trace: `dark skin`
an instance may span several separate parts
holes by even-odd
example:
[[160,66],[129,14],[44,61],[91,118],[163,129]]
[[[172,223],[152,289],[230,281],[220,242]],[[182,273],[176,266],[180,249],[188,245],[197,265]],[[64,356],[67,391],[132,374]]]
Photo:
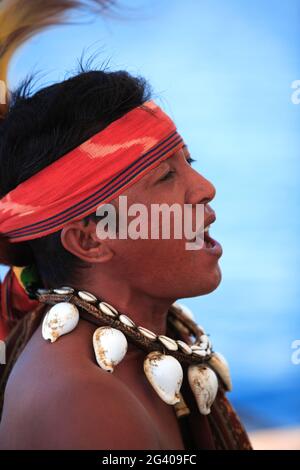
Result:
[[[0,449],[184,449],[183,443],[174,408],[164,403],[152,388],[143,373],[144,352],[131,344],[125,357],[112,374],[103,371],[96,363],[92,346],[92,336],[96,326],[81,319],[76,329],[51,344],[42,338],[40,326],[36,331],[15,366],[8,382],[0,431]],[[167,313],[171,304],[180,298],[208,294],[219,285],[221,278],[218,257],[204,250],[190,251],[185,249],[185,239],[157,240],[99,240],[96,233],[96,225],[91,220],[87,227],[81,220],[66,224],[60,237],[65,248],[89,264],[90,268],[84,272],[78,288],[92,292],[98,297],[110,303],[120,311],[129,315],[135,322],[159,334],[165,334]],[[205,217],[212,212],[208,204],[215,197],[215,190],[212,184],[192,168],[187,161],[189,155],[186,147],[163,162],[122,194],[127,196],[129,205],[138,202],[150,207],[150,203],[206,204]]]

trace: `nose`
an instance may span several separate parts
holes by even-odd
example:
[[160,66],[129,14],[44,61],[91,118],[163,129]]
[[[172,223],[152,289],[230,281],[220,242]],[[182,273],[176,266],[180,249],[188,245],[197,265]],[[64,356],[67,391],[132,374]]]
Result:
[[189,188],[187,194],[187,203],[192,204],[206,204],[210,202],[215,196],[216,190],[213,184],[208,180],[200,174],[194,170],[192,170],[194,174],[191,178],[193,181],[189,180]]

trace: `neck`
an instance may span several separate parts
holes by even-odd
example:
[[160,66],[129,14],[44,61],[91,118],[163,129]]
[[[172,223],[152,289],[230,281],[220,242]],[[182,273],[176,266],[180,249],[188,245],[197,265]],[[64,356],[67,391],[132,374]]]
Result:
[[137,326],[142,326],[152,331],[158,335],[165,335],[167,326],[167,317],[169,306],[177,299],[156,298],[137,290],[131,288],[125,284],[116,280],[110,281],[101,280],[95,284],[86,282],[75,287],[91,292],[99,298],[115,307],[119,312],[128,316],[134,321]]

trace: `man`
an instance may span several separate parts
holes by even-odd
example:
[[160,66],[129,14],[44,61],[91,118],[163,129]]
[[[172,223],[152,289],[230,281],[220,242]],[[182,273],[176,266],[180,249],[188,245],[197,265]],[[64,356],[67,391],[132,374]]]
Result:
[[[90,292],[123,313],[127,313],[136,325],[140,325],[158,335],[166,335],[168,311],[177,298],[206,294],[214,290],[222,279],[218,262],[221,252],[217,242],[205,243],[201,250],[187,250],[185,237],[178,239],[139,239],[99,238],[96,230],[97,218],[90,207],[91,216],[83,218],[75,210],[86,195],[94,190],[93,183],[102,188],[109,174],[110,201],[117,205],[117,195],[126,196],[128,207],[137,201],[148,208],[157,203],[192,207],[193,213],[197,203],[205,206],[205,227],[216,218],[209,204],[215,193],[213,185],[190,167],[190,155],[180,136],[174,130],[172,121],[149,99],[146,83],[123,72],[92,71],[80,74],[66,81],[44,89],[27,98],[20,91],[1,127],[1,162],[2,216],[0,224],[2,234],[14,242],[21,240],[28,258],[30,249],[43,285],[49,288],[57,288],[63,285]],[[46,343],[42,336],[42,325],[38,327],[14,366],[6,388],[0,438],[2,448],[53,449],[65,448],[182,449],[185,444],[173,408],[160,399],[141,373],[145,353],[132,344],[122,362],[111,376],[96,366],[90,341],[96,326],[81,319],[76,329],[53,344]],[[215,447],[205,416],[199,418],[205,432],[201,446]],[[124,170],[127,176],[121,187],[112,183],[116,177],[124,179]],[[172,135],[170,144],[162,144],[168,134]],[[61,229],[61,214],[68,214]],[[22,388],[22,401],[18,396]]]
[[[221,277],[218,261],[221,255],[221,246],[206,234],[205,243],[200,250],[186,250],[187,237],[165,239],[139,238],[98,238],[96,210],[99,205],[110,202],[116,207],[121,218],[118,196],[126,197],[128,208],[137,202],[150,211],[153,204],[188,206],[194,219],[197,203],[204,206],[204,228],[214,222],[215,216],[210,204],[215,194],[214,186],[192,168],[188,150],[170,118],[151,100],[146,82],[125,72],[87,71],[30,95],[26,83],[15,93],[0,127],[0,211],[1,261],[16,266],[9,272],[2,286],[2,331],[7,335],[8,363],[2,374],[2,384],[6,386],[0,431],[0,449],[157,449],[220,448],[247,449],[251,446],[237,417],[225,398],[221,377],[218,395],[208,415],[200,414],[197,406],[203,398],[193,397],[187,383],[187,366],[182,362],[184,377],[181,393],[174,407],[162,399],[143,373],[145,369],[145,352],[133,338],[134,324],[172,344],[179,339],[168,323],[174,303],[179,298],[207,294],[219,285]],[[51,342],[45,341],[47,330],[53,327],[48,319],[49,308],[35,298],[29,298],[37,284],[52,291],[67,286],[93,300],[91,309],[71,294],[67,303],[79,301],[80,319],[69,331]],[[95,343],[95,298],[111,306],[110,313],[121,312],[126,325],[114,318],[111,324],[128,335],[128,350],[111,375],[96,364],[102,361]],[[180,359],[180,354],[164,346],[162,356]]]

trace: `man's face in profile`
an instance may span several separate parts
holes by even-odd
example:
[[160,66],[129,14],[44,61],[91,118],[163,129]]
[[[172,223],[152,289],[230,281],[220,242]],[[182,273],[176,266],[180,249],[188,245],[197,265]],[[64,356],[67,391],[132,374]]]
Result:
[[[109,267],[115,275],[125,277],[137,291],[142,291],[154,297],[171,298],[179,298],[206,294],[214,290],[219,284],[221,280],[221,273],[218,263],[222,251],[219,245],[213,249],[206,232],[204,244],[200,249],[187,249],[187,239],[184,234],[179,240],[174,237],[174,215],[171,219],[170,235],[167,239],[163,239],[160,232],[159,240],[151,238],[151,208],[153,204],[180,205],[183,209],[185,204],[189,204],[193,223],[193,230],[195,227],[196,204],[203,204],[204,214],[204,226],[214,221],[214,214],[208,204],[215,196],[215,187],[191,167],[189,161],[190,156],[187,148],[183,148],[162,162],[131,187],[121,194],[127,198],[127,207],[139,203],[148,209],[149,217],[147,221],[149,235],[147,239],[133,239],[129,237],[125,239],[109,239],[105,241],[113,251],[114,255]],[[125,217],[116,198],[115,202],[119,220]],[[135,218],[127,215],[128,224]],[[160,231],[164,223],[161,222]]]

